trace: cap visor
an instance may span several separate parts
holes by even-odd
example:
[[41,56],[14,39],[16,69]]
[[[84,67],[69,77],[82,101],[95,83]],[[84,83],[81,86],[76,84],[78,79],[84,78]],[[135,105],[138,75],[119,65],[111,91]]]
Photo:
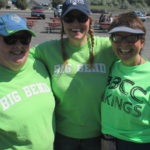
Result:
[[87,10],[82,9],[75,6],[76,7],[73,6],[69,8],[64,12],[65,13],[61,16],[63,17],[68,13],[73,10],[77,10],[83,13],[88,16],[90,13],[91,12],[87,13]]
[[144,34],[144,32],[142,30],[138,29],[134,29],[129,27],[123,26],[119,26],[114,28],[108,32],[110,34],[120,32],[124,32],[136,34]]
[[1,35],[5,36],[9,36],[17,32],[22,31],[28,31],[32,36],[36,37],[36,34],[32,31],[29,29],[19,29],[21,30],[16,30],[8,33],[8,32],[3,33],[5,32],[1,33]]

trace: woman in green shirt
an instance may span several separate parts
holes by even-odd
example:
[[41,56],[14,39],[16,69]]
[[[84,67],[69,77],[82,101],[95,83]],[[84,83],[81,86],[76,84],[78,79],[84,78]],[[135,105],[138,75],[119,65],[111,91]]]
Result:
[[56,127],[55,150],[100,150],[101,145],[100,142],[101,129],[100,124],[100,101],[103,93],[105,89],[110,68],[112,64],[116,58],[112,50],[111,42],[108,37],[101,37],[95,36],[93,31],[91,13],[90,9],[86,0],[66,0],[63,5],[61,18],[62,26],[61,39],[55,40],[47,41],[36,46],[31,50],[34,56],[35,57],[43,61],[47,67],[51,76],[52,82],[52,86],[56,99],[56,107],[55,111],[56,117]]
[[141,149],[145,150],[149,149],[150,145],[150,97],[149,99],[150,91],[150,79],[149,81],[150,73],[150,62],[146,59],[141,56],[141,52],[144,46],[145,40],[146,30],[143,23],[140,18],[136,14],[130,13],[124,13],[115,18],[109,29],[110,38],[113,48],[114,52],[120,59],[113,66],[103,100],[101,104],[102,124],[102,133],[110,135],[116,138],[116,142],[117,150],[134,150],[132,149],[141,150]]

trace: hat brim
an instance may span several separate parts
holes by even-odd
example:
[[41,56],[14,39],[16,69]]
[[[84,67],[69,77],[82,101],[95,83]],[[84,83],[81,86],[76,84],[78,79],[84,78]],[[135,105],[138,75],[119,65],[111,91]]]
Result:
[[90,12],[91,14],[90,10],[88,11],[81,7],[80,8],[76,6],[72,6],[68,8],[64,13],[63,15],[62,13],[62,17],[63,17],[67,14],[73,10],[77,10],[83,13],[88,16],[89,16]]
[[120,32],[124,32],[136,34],[144,34],[144,32],[142,30],[138,29],[134,29],[129,27],[123,26],[119,26],[114,28],[108,32],[110,34]]
[[18,29],[20,30],[16,30],[9,33],[7,32],[3,33],[5,32],[1,33],[0,34],[3,36],[9,36],[17,32],[22,31],[28,31],[32,36],[36,37],[36,34],[32,31],[29,29]]

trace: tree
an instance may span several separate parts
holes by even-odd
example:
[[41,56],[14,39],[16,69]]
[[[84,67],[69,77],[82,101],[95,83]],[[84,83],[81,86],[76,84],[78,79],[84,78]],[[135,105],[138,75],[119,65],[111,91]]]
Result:
[[128,9],[130,6],[129,2],[126,0],[122,0],[121,7],[119,8],[124,9]]
[[6,6],[6,0],[0,0],[0,9]]
[[106,0],[101,0],[101,5],[105,6],[106,4]]
[[[147,5],[150,6],[150,0],[88,0],[89,2],[89,4],[97,5],[110,6],[115,6],[121,8],[127,8],[131,7],[136,8],[143,7],[147,7]],[[52,1],[56,1],[58,0],[54,0]]]
[[139,2],[143,7],[147,7],[147,5],[145,1],[146,0],[140,0]]
[[52,7],[57,8],[55,7],[59,4],[61,4],[65,1],[63,0],[52,0]]
[[146,4],[150,6],[150,0],[145,0]]
[[113,6],[117,6],[118,7],[120,3],[118,0],[114,0],[113,2]]
[[112,0],[107,0],[107,5],[110,6],[111,6],[112,2]]
[[16,0],[16,4],[15,2],[16,7],[22,10],[25,10],[28,6],[27,0]]

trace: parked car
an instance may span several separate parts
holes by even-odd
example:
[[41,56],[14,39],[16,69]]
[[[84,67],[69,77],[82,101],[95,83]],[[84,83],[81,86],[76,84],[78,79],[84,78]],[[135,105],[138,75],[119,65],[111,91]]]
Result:
[[44,10],[42,6],[34,6],[31,10],[31,17],[38,17],[44,19],[45,19],[46,15],[45,16]]
[[145,13],[141,11],[133,11],[133,13],[134,13],[139,16],[139,17],[143,22],[146,21],[147,18]]
[[147,12],[146,16],[150,16],[150,12]]
[[108,14],[109,13],[107,9],[96,9],[94,8],[90,10],[92,11],[90,12],[95,13],[99,13]]
[[12,5],[12,1],[11,0],[7,0],[6,3],[6,9],[10,9]]
[[54,17],[60,17],[62,12],[62,4],[60,4],[55,7],[57,8],[54,8]]
[[100,13],[107,14],[109,13],[107,9],[102,9],[101,8]]

